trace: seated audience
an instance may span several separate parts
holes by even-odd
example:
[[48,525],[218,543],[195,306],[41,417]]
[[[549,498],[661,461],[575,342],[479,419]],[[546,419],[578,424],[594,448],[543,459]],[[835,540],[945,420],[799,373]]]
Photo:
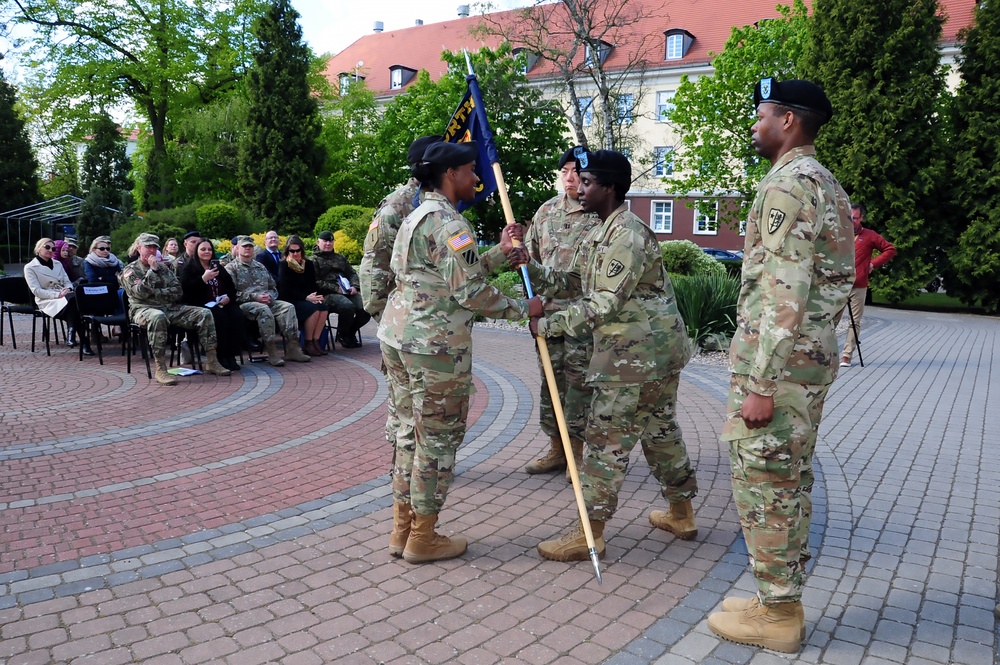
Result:
[[282,331],[285,341],[285,359],[297,362],[308,362],[312,359],[299,348],[299,330],[294,307],[285,301],[279,300],[276,282],[264,266],[254,259],[255,245],[251,236],[240,236],[237,243],[240,249],[237,260],[230,262],[226,267],[236,286],[237,299],[246,318],[256,322],[267,352],[269,363],[273,366],[284,366],[284,360],[278,355],[274,337],[276,328]]
[[118,284],[118,275],[124,267],[120,260],[111,252],[111,241],[109,236],[99,236],[90,244],[90,250],[84,261],[85,278],[87,282],[101,282]]
[[181,254],[180,246],[176,238],[171,237],[167,239],[162,250],[162,259],[173,267],[174,263]]
[[181,304],[183,293],[179,279],[169,265],[159,259],[159,239],[155,234],[141,233],[137,239],[140,254],[139,259],[126,265],[118,280],[129,297],[129,314],[132,321],[144,327],[156,364],[156,381],[162,385],[176,385],[177,379],[168,372],[165,358],[169,325],[196,330],[206,353],[205,372],[225,377],[232,372],[218,363],[217,346],[217,333],[212,315],[204,307],[192,307]]
[[327,355],[319,346],[319,340],[326,323],[327,311],[323,297],[317,291],[314,265],[304,256],[304,243],[296,234],[288,238],[279,267],[278,290],[280,299],[294,305],[300,330],[305,332],[305,340],[302,346],[304,352],[311,356]]
[[357,341],[357,332],[372,318],[363,308],[359,276],[343,255],[334,252],[334,235],[329,231],[322,231],[317,240],[317,251],[312,258],[316,271],[316,281],[320,295],[324,295],[324,302],[329,311],[338,314],[337,341],[345,348],[355,348],[361,345]]
[[211,240],[201,239],[196,247],[195,260],[186,262],[180,271],[179,276],[183,292],[183,303],[192,306],[209,308],[215,324],[218,341],[218,353],[220,365],[232,371],[240,371],[241,367],[236,360],[236,356],[244,349],[245,321],[236,299],[236,289],[232,278],[214,257],[214,250]]
[[276,230],[268,230],[265,234],[264,240],[265,244],[265,249],[256,255],[256,260],[264,266],[277,282],[278,277],[278,266],[281,260],[281,253],[279,249],[280,239]]
[[74,287],[62,264],[55,257],[55,242],[48,238],[42,238],[35,244],[35,258],[25,265],[23,274],[28,286],[35,298],[36,304],[40,310],[50,317],[66,321],[69,325],[70,333],[67,343],[71,346],[75,331],[79,331],[84,355],[93,355],[87,333],[81,324],[78,310],[75,301]]

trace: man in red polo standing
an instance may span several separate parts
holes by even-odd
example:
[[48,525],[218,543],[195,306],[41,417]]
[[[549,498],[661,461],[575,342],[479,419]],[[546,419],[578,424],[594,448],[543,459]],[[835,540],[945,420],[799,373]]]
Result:
[[864,204],[852,204],[852,218],[855,236],[855,251],[856,279],[848,301],[850,310],[848,321],[853,321],[853,325],[849,325],[846,339],[841,355],[840,367],[851,367],[853,353],[857,345],[869,283],[869,277],[871,272],[889,262],[896,254],[896,248],[875,231],[863,226],[867,212]]

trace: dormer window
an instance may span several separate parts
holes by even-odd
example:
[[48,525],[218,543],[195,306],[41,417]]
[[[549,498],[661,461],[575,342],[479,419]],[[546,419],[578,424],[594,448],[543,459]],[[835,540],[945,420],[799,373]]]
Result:
[[390,90],[397,90],[401,89],[416,75],[416,70],[400,65],[395,65],[390,68]]
[[365,77],[353,73],[343,72],[338,75],[340,90],[340,95],[347,95],[349,91],[351,83],[355,81],[363,81]]
[[684,58],[687,54],[694,39],[694,35],[683,29],[671,29],[664,33],[666,37],[665,50],[665,60],[678,60]]
[[520,70],[521,73],[526,75],[532,68],[535,65],[539,58],[538,54],[524,47],[519,47],[512,50],[512,57],[516,58],[523,54],[524,59],[524,63]]
[[[603,65],[610,53],[614,45],[600,40],[597,45],[597,59],[599,64]],[[594,48],[589,42],[586,46],[585,66],[592,67],[595,65],[594,58]]]

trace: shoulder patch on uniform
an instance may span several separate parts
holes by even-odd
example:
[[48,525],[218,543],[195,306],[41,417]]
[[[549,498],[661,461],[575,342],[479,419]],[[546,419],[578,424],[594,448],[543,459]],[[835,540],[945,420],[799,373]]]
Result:
[[127,279],[133,274],[133,270],[131,269],[127,269],[123,274],[123,279]]
[[369,227],[369,231],[378,228],[379,224],[379,219],[375,218],[371,223]]
[[777,208],[770,208],[767,219],[768,223],[767,229],[769,234],[773,234],[778,231],[785,219],[785,213],[781,210]]
[[479,254],[476,248],[473,247],[463,252],[462,255],[468,265],[472,266],[479,262]]
[[607,271],[606,276],[610,278],[614,277],[619,274],[623,271],[625,266],[622,262],[617,259],[613,259],[613,260],[609,262]]
[[797,197],[788,192],[780,190],[776,191],[770,191],[765,195],[763,209],[764,218],[761,225],[762,244],[771,251],[778,252],[791,228],[796,225],[799,214],[803,207],[803,202]]
[[463,232],[452,237],[447,241],[453,251],[457,252],[473,244],[473,241],[468,232]]

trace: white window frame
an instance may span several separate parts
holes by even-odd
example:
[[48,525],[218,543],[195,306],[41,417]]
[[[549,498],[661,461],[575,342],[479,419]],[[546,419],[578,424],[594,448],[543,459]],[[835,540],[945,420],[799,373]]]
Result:
[[391,70],[390,81],[390,89],[395,90],[401,89],[403,84],[402,82],[403,76],[403,72],[401,68],[395,68]]
[[656,122],[662,123],[667,122],[666,116],[667,112],[672,111],[676,106],[673,102],[676,92],[675,90],[668,90],[666,91],[658,91],[656,94]]
[[617,110],[620,122],[627,127],[632,124],[634,120],[634,93],[623,93],[618,96],[617,103]]
[[681,33],[676,33],[666,36],[665,60],[673,60],[682,59],[684,56],[684,35]]
[[653,148],[654,163],[652,174],[655,177],[668,177],[673,174],[674,156],[674,148],[671,146],[657,146]]
[[712,204],[711,200],[702,200],[696,202],[694,210],[693,235],[718,235],[718,223],[719,201],[714,200],[715,211],[715,215],[711,218],[701,212],[700,206],[707,203]]
[[[672,229],[674,200],[652,200],[650,206],[650,226],[655,233],[672,234]],[[657,211],[657,205],[662,205],[668,209]]]
[[593,122],[593,97],[578,97],[578,104],[580,108],[582,116],[582,123],[584,127],[592,126]]

